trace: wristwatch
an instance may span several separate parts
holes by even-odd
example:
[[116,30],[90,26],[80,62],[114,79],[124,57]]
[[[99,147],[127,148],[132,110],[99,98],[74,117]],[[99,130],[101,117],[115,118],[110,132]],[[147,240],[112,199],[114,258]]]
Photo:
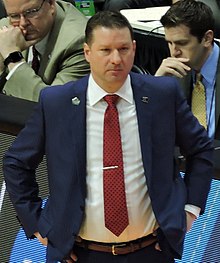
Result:
[[6,67],[11,63],[13,63],[21,61],[23,58],[23,56],[21,52],[20,51],[16,51],[11,53],[10,53],[6,59],[4,60],[4,64]]

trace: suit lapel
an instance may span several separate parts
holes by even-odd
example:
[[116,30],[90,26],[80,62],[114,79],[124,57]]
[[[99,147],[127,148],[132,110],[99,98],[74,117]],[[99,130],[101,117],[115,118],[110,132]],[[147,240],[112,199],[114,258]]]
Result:
[[[61,37],[59,34],[60,29],[62,25],[65,15],[63,11],[58,4],[56,4],[57,8],[56,18],[51,32],[48,38],[47,42],[49,43],[42,57],[41,58],[40,68],[39,71],[39,75],[42,76],[44,75],[45,67],[46,69],[49,59],[50,61],[52,51],[54,50],[55,52],[57,51],[53,48],[56,46],[57,36],[58,34],[60,39]],[[63,41],[65,41],[64,39]]]
[[73,154],[74,162],[76,166],[76,170],[79,181],[81,185],[81,189],[83,190],[84,197],[86,193],[86,164],[86,94],[88,83],[88,76],[79,81],[75,82],[74,81],[71,100],[71,106],[69,118],[69,125],[71,137],[71,142],[73,146]]
[[137,113],[138,125],[140,140],[142,154],[143,166],[144,164],[145,175],[147,176],[151,174],[152,154],[152,141],[151,137],[152,129],[152,121],[151,106],[152,108],[151,101],[151,94],[150,89],[146,88],[147,87],[147,83],[136,77],[133,77],[133,75],[131,72],[131,83],[133,91],[136,108]]

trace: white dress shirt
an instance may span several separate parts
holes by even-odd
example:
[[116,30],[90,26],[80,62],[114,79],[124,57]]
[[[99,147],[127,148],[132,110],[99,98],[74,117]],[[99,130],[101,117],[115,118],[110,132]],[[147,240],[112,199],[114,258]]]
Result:
[[[123,156],[125,184],[126,197],[129,220],[129,224],[118,238],[105,227],[104,216],[103,183],[103,135],[104,113],[107,107],[107,103],[103,98],[107,93],[100,87],[96,84],[91,74],[88,81],[87,99],[87,173],[86,177],[87,189],[87,193],[85,211],[85,217],[79,235],[83,239],[109,243],[120,242],[126,242],[130,240],[134,240],[154,232],[158,227],[149,196],[143,167],[137,119],[136,109],[129,75],[124,84],[116,94],[120,97],[117,106],[119,117]],[[192,213],[198,217],[201,209],[191,204],[185,204],[185,210]]]
[[151,205],[150,199],[148,193],[142,160],[135,104],[133,99],[133,95],[129,76],[119,91],[115,93],[120,96],[117,106],[119,114],[120,129],[121,133],[124,167],[125,185],[127,206],[128,210],[129,222],[128,226],[119,237],[116,236],[107,229],[104,222],[103,189],[103,129],[104,113],[107,107],[107,103],[102,99],[107,93],[96,84],[91,75],[90,75],[87,94],[87,184],[87,194],[85,212],[85,218],[79,236],[84,239],[102,242],[123,242],[136,239],[147,235],[151,233],[158,227],[156,221]]

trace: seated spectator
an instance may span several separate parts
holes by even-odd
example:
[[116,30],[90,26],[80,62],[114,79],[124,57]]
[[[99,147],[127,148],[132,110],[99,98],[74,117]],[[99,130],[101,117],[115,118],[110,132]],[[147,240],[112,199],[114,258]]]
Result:
[[192,98],[194,96],[195,77],[198,72],[202,75],[202,83],[205,87],[206,119],[207,130],[210,137],[214,137],[220,114],[220,109],[218,106],[220,102],[219,89],[220,91],[220,79],[218,79],[217,74],[219,70],[219,46],[214,41],[214,27],[215,23],[212,11],[210,7],[201,1],[187,0],[189,1],[180,0],[169,9],[161,19],[161,22],[165,29],[165,38],[169,46],[171,57],[164,59],[161,65],[155,74],[157,76],[174,76],[180,79],[189,104],[192,105]]
[[[84,33],[87,18],[71,4],[62,1],[48,0],[37,1],[21,0],[3,0],[8,17],[0,20],[0,87],[6,95],[10,95],[34,101],[38,101],[38,96],[41,89],[48,85],[58,85],[81,78],[89,72],[89,66],[84,57],[83,51]],[[30,67],[33,56],[33,50],[37,50],[40,61],[39,69]],[[3,77],[7,75],[6,79]]]
[[104,10],[110,10],[115,11],[125,9],[134,8],[132,9],[139,8],[153,7],[162,6],[166,6],[170,5],[175,2],[177,1],[175,0],[106,0],[104,6]]

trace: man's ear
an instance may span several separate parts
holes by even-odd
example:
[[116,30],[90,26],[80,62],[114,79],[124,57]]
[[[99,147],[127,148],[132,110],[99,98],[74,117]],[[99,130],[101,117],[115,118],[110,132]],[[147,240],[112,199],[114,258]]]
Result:
[[210,47],[208,46],[212,45],[214,37],[214,32],[211,30],[207,30],[209,31],[206,31],[203,38],[204,40],[204,44],[206,47]]
[[54,0],[49,0],[48,2],[50,6],[50,11],[52,15],[55,15],[56,11],[56,1]]
[[133,49],[135,53],[136,51],[136,42],[137,41],[133,40]]
[[48,1],[50,5],[55,5],[56,0],[55,2],[55,0],[50,0]]
[[86,43],[84,43],[84,55],[88,63],[89,61],[90,63],[90,48],[88,44]]

